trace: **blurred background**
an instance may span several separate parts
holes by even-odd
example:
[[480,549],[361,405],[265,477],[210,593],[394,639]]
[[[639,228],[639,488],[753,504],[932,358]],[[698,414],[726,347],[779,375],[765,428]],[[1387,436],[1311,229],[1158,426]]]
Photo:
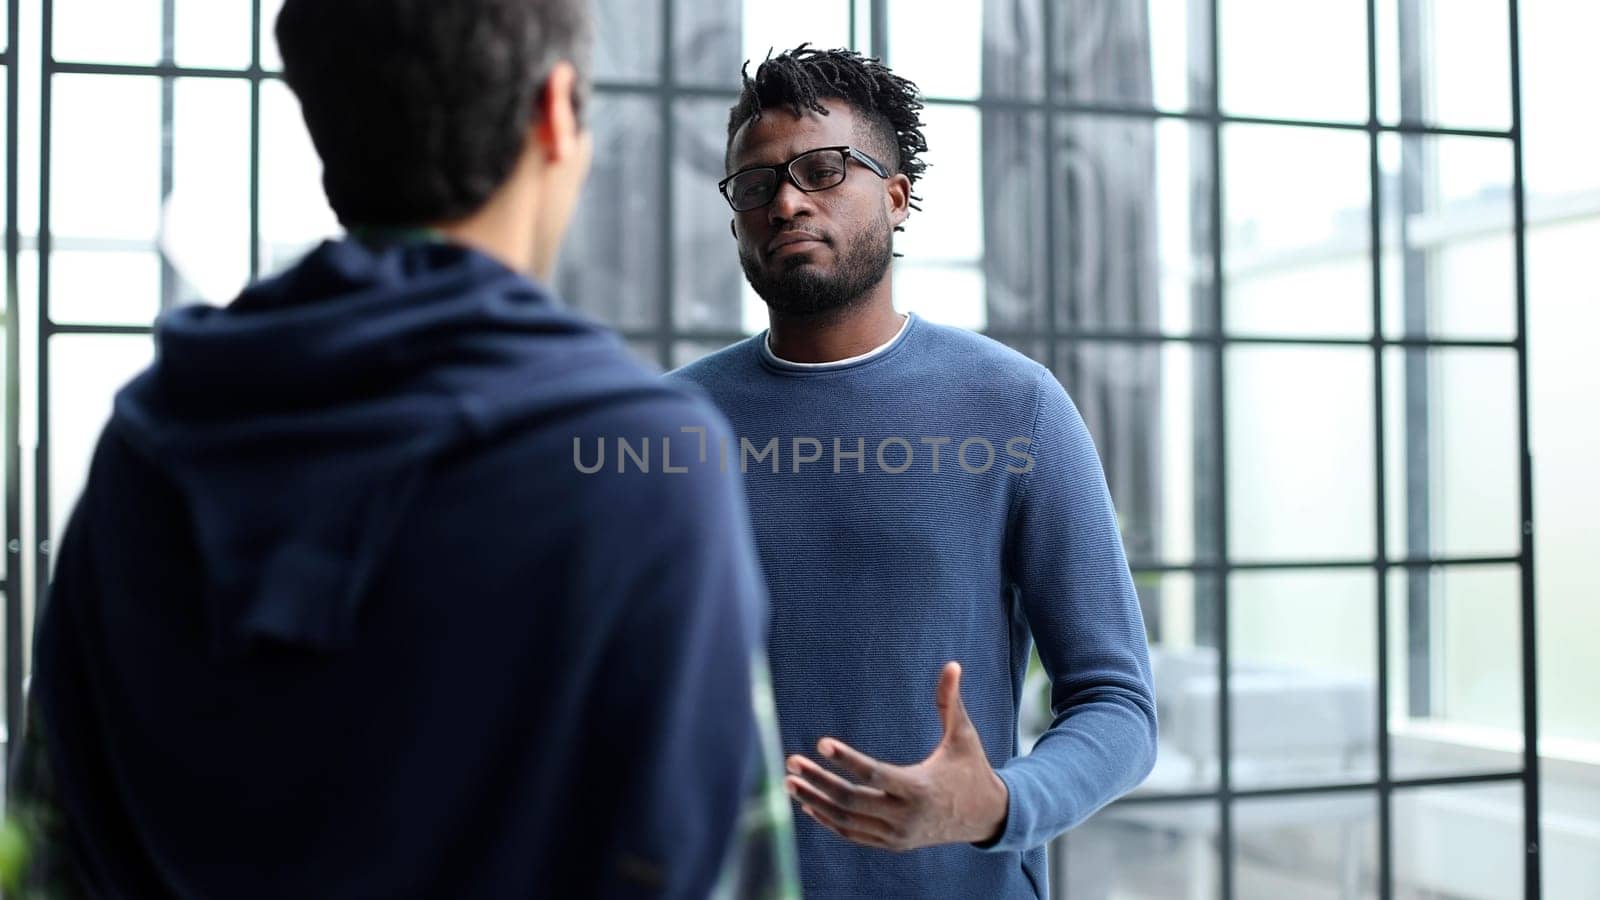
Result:
[[[900,309],[991,335],[1052,368],[1083,410],[1104,461],[1149,628],[1162,721],[1161,760],[1148,784],[1051,847],[1058,898],[1600,898],[1600,555],[1596,339],[1600,334],[1600,129],[1593,98],[1600,5],[1584,0],[810,0],[600,0],[597,5],[595,164],[555,282],[570,302],[621,330],[640,357],[676,367],[766,326],[764,308],[743,283],[716,185],[741,63],[806,41],[876,54],[924,89],[930,169],[900,247],[894,290]],[[272,23],[281,0],[9,0],[0,21],[5,82],[4,553],[6,723],[18,712],[33,610],[114,390],[151,359],[151,320],[176,303],[221,302],[337,231],[294,99],[278,78]],[[1032,682],[1024,732],[1047,723],[1041,683]]]

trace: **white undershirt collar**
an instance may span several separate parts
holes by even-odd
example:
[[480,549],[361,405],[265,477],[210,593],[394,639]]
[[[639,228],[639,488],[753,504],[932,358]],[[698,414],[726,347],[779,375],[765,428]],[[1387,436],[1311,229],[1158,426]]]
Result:
[[913,313],[905,313],[903,317],[903,322],[899,330],[885,342],[864,353],[845,359],[813,363],[792,361],[778,356],[772,349],[770,343],[770,329],[763,333],[760,343],[764,355],[770,360],[787,367],[810,369],[824,369],[857,364],[877,356],[885,352],[896,343],[910,325]]

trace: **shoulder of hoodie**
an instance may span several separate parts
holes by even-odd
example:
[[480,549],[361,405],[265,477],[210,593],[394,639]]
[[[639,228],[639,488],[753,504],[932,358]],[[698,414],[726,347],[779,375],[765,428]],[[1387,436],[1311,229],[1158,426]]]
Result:
[[[474,442],[458,451],[472,462],[460,458],[457,462],[503,470],[508,478],[524,484],[538,479],[529,479],[530,467],[558,463],[564,472],[573,469],[577,442],[602,440],[612,444],[622,437],[635,442],[646,436],[658,445],[663,440],[700,442],[700,433],[713,440],[733,433],[728,421],[698,386],[664,378],[658,370],[635,356],[613,333],[568,374],[569,380],[584,381],[584,370],[606,369],[603,387],[596,390],[574,390],[572,404],[558,404],[507,428],[485,442]],[[585,483],[598,484],[606,479],[584,479]],[[671,480],[697,482],[699,478]]]
[[598,394],[586,396],[581,403],[557,418],[541,417],[511,429],[502,440],[520,444],[546,439],[553,432],[569,436],[580,433],[614,435],[681,435],[684,429],[704,428],[708,434],[730,433],[732,428],[699,386],[661,376],[660,370],[638,359],[620,339],[613,336],[609,349],[588,357],[581,368],[602,367],[611,370],[608,387]]
[[[571,532],[569,540],[639,548],[692,537],[723,541],[744,515],[740,477],[694,461],[703,440],[722,447],[733,432],[722,415],[696,392],[671,384],[641,365],[639,369],[649,386],[553,420],[526,423],[493,440],[463,449],[438,465],[426,493],[442,506],[482,522],[514,523],[513,527],[480,529],[477,538],[484,553],[527,554],[530,535]],[[647,472],[631,465],[625,474],[618,471],[623,440],[643,451]],[[600,472],[585,471],[579,463],[591,464],[603,444],[605,455]],[[662,471],[668,459],[680,467],[670,475]]]

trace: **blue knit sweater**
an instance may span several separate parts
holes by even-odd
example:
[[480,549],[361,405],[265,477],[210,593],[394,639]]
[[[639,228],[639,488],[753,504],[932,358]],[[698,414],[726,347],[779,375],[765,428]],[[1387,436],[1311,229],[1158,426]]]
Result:
[[[1091,437],[1070,398],[1047,369],[988,338],[912,317],[893,342],[870,356],[823,366],[801,366],[773,357],[760,334],[672,373],[705,389],[732,422],[736,438],[708,450],[743,472],[772,603],[769,649],[785,753],[814,753],[819,737],[834,736],[888,763],[913,764],[931,752],[943,734],[933,695],[944,662],[961,661],[963,697],[991,761],[1009,791],[1008,817],[1000,840],[989,848],[955,845],[895,854],[849,844],[801,815],[797,826],[803,879],[807,898],[1018,900],[1047,895],[1044,844],[1142,781],[1154,761],[1156,726],[1145,633],[1112,504]],[[1033,641],[1052,682],[1053,725],[1026,756],[1019,756],[1016,710]]]

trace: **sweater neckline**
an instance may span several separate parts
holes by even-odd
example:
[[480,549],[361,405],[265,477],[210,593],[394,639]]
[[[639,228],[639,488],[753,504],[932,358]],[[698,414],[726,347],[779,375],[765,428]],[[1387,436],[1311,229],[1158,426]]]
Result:
[[790,375],[806,375],[829,374],[856,369],[888,357],[904,344],[918,317],[913,313],[907,312],[900,328],[894,336],[884,343],[859,355],[840,360],[816,363],[805,363],[786,360],[776,355],[771,349],[769,329],[756,336],[761,360],[768,368],[780,373]]

